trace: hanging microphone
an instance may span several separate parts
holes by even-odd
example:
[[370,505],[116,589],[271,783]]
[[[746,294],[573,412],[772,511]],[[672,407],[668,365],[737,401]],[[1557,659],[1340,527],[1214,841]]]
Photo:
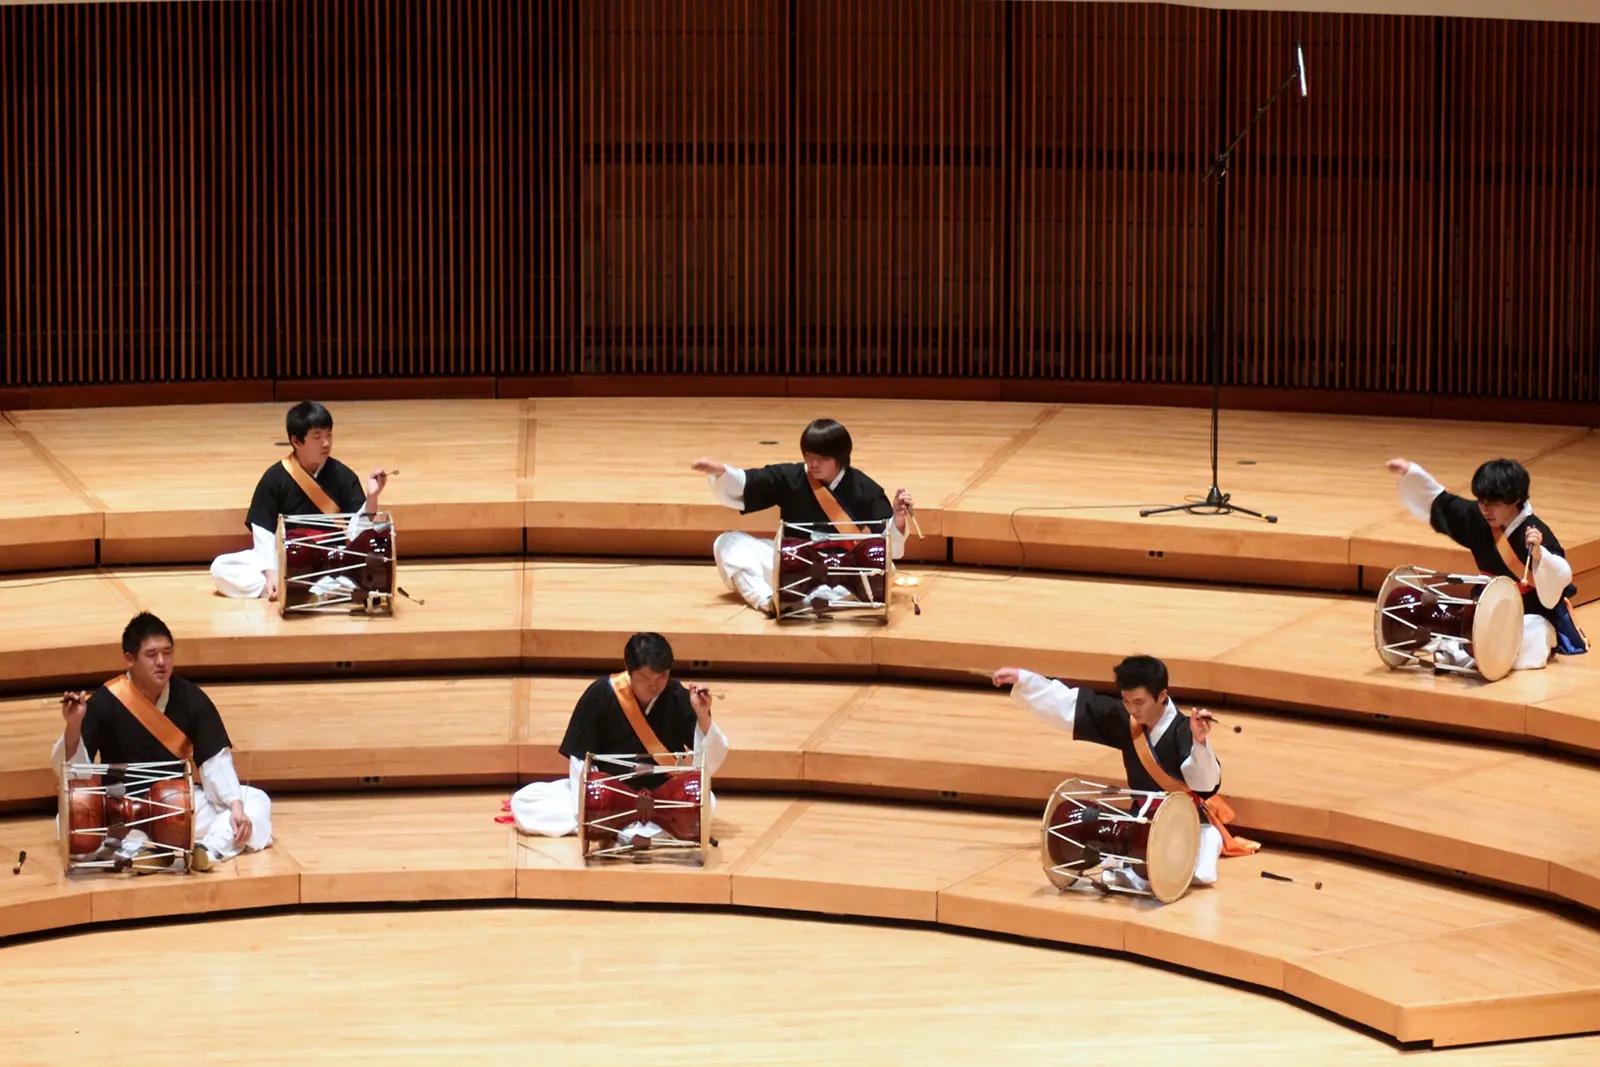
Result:
[[1301,43],[1297,41],[1295,45],[1296,57],[1296,69],[1298,77],[1300,92],[1303,98],[1308,96],[1308,92],[1304,53]]

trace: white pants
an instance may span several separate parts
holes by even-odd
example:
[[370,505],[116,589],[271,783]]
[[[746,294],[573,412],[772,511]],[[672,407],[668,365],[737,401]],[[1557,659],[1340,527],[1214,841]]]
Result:
[[251,824],[251,833],[243,848],[235,845],[230,808],[217,806],[203,789],[195,789],[194,827],[196,844],[203,845],[216,859],[229,859],[245,851],[257,851],[267,848],[272,842],[271,799],[260,789],[247,785],[241,787],[241,798],[246,815]]
[[[1223,847],[1221,832],[1204,820],[1201,827],[1196,861],[1192,884],[1209,886],[1216,883],[1218,875],[1218,863]],[[1093,889],[1097,882],[1109,888],[1131,889],[1143,893],[1150,893],[1150,883],[1132,868],[1109,868],[1096,876],[1080,879],[1071,889]]]
[[720,575],[726,587],[738,593],[751,608],[770,615],[772,610],[775,545],[772,540],[758,538],[740,531],[729,531],[718,536],[713,547],[714,558]]
[[[1524,614],[1523,619],[1522,635],[1518,653],[1512,665],[1513,670],[1543,669],[1546,665],[1557,642],[1556,630],[1549,620],[1537,614]],[[1439,638],[1434,643],[1433,652],[1436,660],[1466,668],[1475,667],[1475,660],[1468,653],[1465,643],[1454,638]]]
[[251,599],[260,597],[265,587],[265,571],[276,568],[276,560],[265,561],[255,549],[248,549],[243,551],[222,554],[215,558],[211,564],[210,573],[217,592],[226,597]]

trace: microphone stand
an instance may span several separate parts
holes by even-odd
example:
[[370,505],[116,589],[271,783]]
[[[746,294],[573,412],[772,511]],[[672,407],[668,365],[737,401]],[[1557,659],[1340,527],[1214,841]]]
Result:
[[1209,314],[1209,373],[1211,389],[1210,434],[1211,482],[1203,500],[1140,510],[1140,517],[1179,512],[1200,515],[1224,515],[1236,512],[1272,523],[1278,522],[1277,516],[1263,513],[1232,502],[1231,494],[1222,492],[1219,486],[1219,423],[1221,368],[1222,271],[1223,267],[1224,221],[1223,181],[1228,174],[1232,156],[1243,140],[1281,96],[1301,75],[1298,61],[1288,75],[1245,125],[1216,156],[1201,181],[1213,182],[1213,208],[1214,240],[1212,260],[1212,290]]

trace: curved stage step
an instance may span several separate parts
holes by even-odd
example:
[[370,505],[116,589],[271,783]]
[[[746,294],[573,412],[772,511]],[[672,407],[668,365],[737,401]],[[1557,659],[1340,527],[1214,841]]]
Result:
[[1059,894],[1045,883],[1037,858],[1037,821],[1029,816],[953,811],[918,804],[724,795],[714,829],[722,845],[706,869],[646,864],[584,870],[574,839],[525,841],[494,820],[503,792],[458,790],[432,793],[279,797],[276,806],[277,846],[206,875],[66,882],[49,860],[53,826],[49,817],[0,818],[0,845],[31,852],[23,873],[0,882],[0,937],[98,922],[303,904],[470,900],[598,900],[773,909],[913,921],[1114,950],[1276,990],[1404,1041],[1447,1045],[1587,1032],[1600,1028],[1600,932],[1536,907],[1414,876],[1281,849],[1223,863],[1221,889],[1197,889],[1171,906],[1091,893]]
[[[1224,766],[1224,788],[1244,827],[1270,838],[1383,857],[1408,866],[1495,883],[1600,909],[1600,768],[1546,755],[1472,741],[1397,735],[1343,723],[1276,718],[1259,712],[1226,708],[1217,747]],[[1001,805],[1036,815],[1057,781],[1073,776],[1122,783],[1118,755],[1044,726],[997,691],[877,683],[795,682],[711,678],[719,715],[734,745],[719,780],[739,787],[921,796],[952,805]],[[242,776],[272,790],[464,783],[512,785],[566,771],[557,748],[576,698],[592,678],[547,676],[234,684],[208,686],[228,722]],[[0,700],[0,803],[48,803],[57,788],[47,757],[60,727],[56,703],[47,697]],[[1530,796],[1529,812],[1512,816]]]
[[[1600,568],[1600,511],[1592,502],[1592,472],[1600,462],[1600,439],[1586,428],[1232,411],[1222,420],[1223,484],[1243,504],[1279,515],[1279,524],[1181,515],[1139,518],[1140,506],[1179,502],[1205,488],[1208,413],[1190,409],[982,402],[753,398],[597,398],[336,402],[340,457],[359,471],[382,465],[400,470],[384,497],[400,526],[405,557],[461,553],[567,552],[704,556],[714,534],[733,525],[771,535],[771,515],[742,520],[710,502],[704,482],[686,469],[701,454],[749,465],[795,459],[800,428],[822,412],[852,427],[856,462],[890,489],[908,486],[918,498],[925,540],[911,545],[923,558],[1092,572],[1334,589],[1368,586],[1401,562],[1461,570],[1470,560],[1403,511],[1383,462],[1397,453],[1420,461],[1449,486],[1464,487],[1487,446],[1530,463],[1541,513],[1558,530],[1580,576]],[[263,470],[285,451],[282,404],[215,405],[14,411],[0,418],[0,464],[8,480],[0,505],[0,569],[201,560],[248,543],[242,524],[248,494]],[[205,461],[170,464],[155,472],[129,441],[205,442]],[[1580,596],[1600,595],[1600,582],[1579,580]]]
[[[192,567],[112,571],[0,580],[0,598],[9,608],[0,627],[0,688],[16,691],[96,678],[121,670],[120,631],[133,611],[147,608],[162,616],[178,635],[181,668],[199,677],[612,665],[630,632],[653,629],[670,635],[681,662],[711,670],[889,676],[973,682],[1007,662],[1075,679],[1102,680],[1125,654],[1146,650],[1167,660],[1178,692],[1272,708],[1311,708],[1377,722],[1398,722],[1600,752],[1600,655],[1561,659],[1546,670],[1517,672],[1491,685],[1472,678],[1384,668],[1371,647],[1372,605],[1358,598],[1046,575],[1007,576],[953,567],[903,568],[921,584],[895,590],[900,602],[890,623],[777,624],[749,610],[724,589],[712,565],[639,561],[423,561],[406,567],[403,584],[427,604],[401,603],[394,618],[369,620],[328,617],[282,619],[266,601],[229,601],[212,594],[206,572]],[[1600,603],[1577,609],[1589,632],[1600,633]],[[922,613],[909,609],[915,591]]]

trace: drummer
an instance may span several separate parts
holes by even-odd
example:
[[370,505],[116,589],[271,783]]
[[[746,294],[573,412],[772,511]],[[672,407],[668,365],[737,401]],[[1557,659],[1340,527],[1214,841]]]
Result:
[[[1485,574],[1506,576],[1517,582],[1523,597],[1524,614],[1522,640],[1513,669],[1542,669],[1552,654],[1578,655],[1588,651],[1587,642],[1572,613],[1570,598],[1576,594],[1571,567],[1552,529],[1534,514],[1529,497],[1531,479],[1527,470],[1516,460],[1496,459],[1483,463],[1473,475],[1471,486],[1475,501],[1450,493],[1421,466],[1399,457],[1388,461],[1388,469],[1399,476],[1400,499],[1411,513],[1471,552],[1478,567]],[[1465,650],[1457,650],[1457,659],[1467,659]]]
[[1127,657],[1113,668],[1120,699],[1064,683],[1020,668],[1005,667],[995,671],[991,679],[996,686],[1011,686],[1011,699],[1052,726],[1070,731],[1075,739],[1112,747],[1120,752],[1129,789],[1154,792],[1187,792],[1204,801],[1201,811],[1208,824],[1202,827],[1194,881],[1208,885],[1216,882],[1218,855],[1244,855],[1259,847],[1229,834],[1223,824],[1232,814],[1217,795],[1221,782],[1221,766],[1209,742],[1212,720],[1204,710],[1185,717],[1168,693],[1168,669],[1162,661],[1146,654]]
[[[199,686],[174,674],[174,640],[168,627],[156,616],[144,611],[129,621],[122,634],[122,648],[127,670],[93,692],[67,692],[61,699],[65,728],[51,755],[59,779],[66,763],[127,763],[190,760],[198,769],[201,789],[194,793],[194,847],[189,868],[203,872],[243,851],[266,849],[272,841],[271,802],[263,791],[240,783],[233,760],[230,737],[214,704]],[[123,842],[124,854],[131,859],[146,841],[143,831],[134,829]]]
[[[251,549],[219,555],[210,566],[215,590],[226,597],[277,599],[278,590],[276,528],[281,515],[314,514],[375,513],[388,473],[378,468],[369,476],[364,490],[356,473],[331,455],[333,419],[325,405],[305,400],[288,409],[286,429],[292,452],[267,468],[255,488],[245,521],[253,539]],[[366,524],[352,521],[347,533],[353,538]]]
[[[851,467],[852,439],[845,427],[834,419],[818,418],[801,433],[800,446],[803,462],[780,463],[747,470],[705,457],[692,463],[693,470],[706,474],[717,501],[746,515],[778,506],[781,522],[798,524],[885,523],[890,558],[901,559],[905,549],[908,517],[914,509],[913,497],[904,489],[897,489],[892,506],[882,487],[858,469]],[[725,585],[739,594],[751,608],[764,612],[773,611],[774,543],[739,531],[721,533],[713,545],[714,558]],[[826,586],[816,594],[825,598],[850,595],[844,590]]]
[[[707,775],[714,775],[725,760],[730,745],[720,726],[713,720],[711,691],[700,685],[686,687],[671,675],[674,662],[671,645],[660,633],[635,633],[626,643],[623,655],[624,671],[593,682],[578,699],[559,750],[569,761],[569,776],[554,782],[534,782],[514,793],[510,806],[517,827],[525,833],[556,837],[573,833],[577,827],[578,801],[586,756],[593,754],[654,756],[664,752],[688,752]],[[596,764],[607,773],[626,773],[632,766]]]

